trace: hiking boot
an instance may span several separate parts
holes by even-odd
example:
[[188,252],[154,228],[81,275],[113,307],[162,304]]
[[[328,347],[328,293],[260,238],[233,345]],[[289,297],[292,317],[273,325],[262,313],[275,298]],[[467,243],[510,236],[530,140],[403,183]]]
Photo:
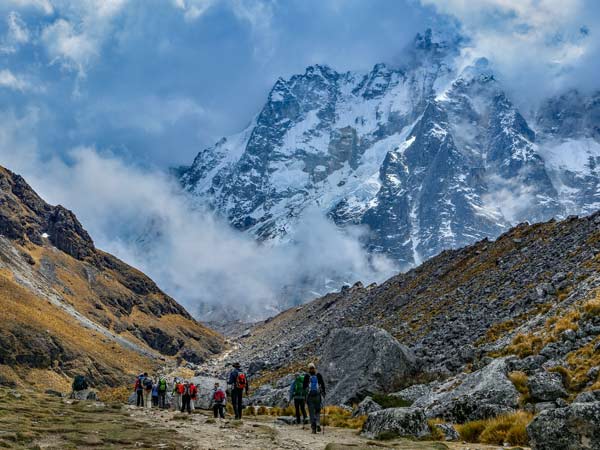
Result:
[[311,427],[312,431],[312,434],[316,434],[316,426],[312,425]]
[[322,432],[321,431],[321,427],[319,424],[316,428],[318,433]]
[[309,420],[306,418],[303,419],[303,424],[306,425],[309,423]]

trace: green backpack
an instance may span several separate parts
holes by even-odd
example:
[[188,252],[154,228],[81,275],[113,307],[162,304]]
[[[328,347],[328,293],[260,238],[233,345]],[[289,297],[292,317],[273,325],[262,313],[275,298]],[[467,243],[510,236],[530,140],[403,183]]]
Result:
[[158,389],[159,392],[166,392],[167,390],[167,383],[165,379],[163,378],[162,378],[159,380]]
[[303,397],[305,396],[304,383],[304,377],[305,376],[301,375],[296,378],[294,386],[294,397]]

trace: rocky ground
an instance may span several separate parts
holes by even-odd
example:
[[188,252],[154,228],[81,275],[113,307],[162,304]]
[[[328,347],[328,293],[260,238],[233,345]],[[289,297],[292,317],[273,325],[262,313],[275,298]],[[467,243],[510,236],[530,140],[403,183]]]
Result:
[[442,450],[446,449],[465,450],[497,449],[497,447],[468,444],[412,441],[404,439],[395,439],[387,441],[372,441],[352,430],[327,427],[324,433],[313,435],[306,429],[299,426],[291,426],[275,421],[273,417],[252,417],[240,422],[227,419],[215,421],[207,411],[197,411],[192,415],[156,410],[148,411],[120,404],[107,404],[95,401],[75,401],[48,394],[43,394],[32,391],[19,391],[0,388],[0,447],[18,449],[70,449],[109,448],[128,449],[132,448],[199,449],[304,449],[308,450],[325,449],[330,450],[392,448],[404,450]]

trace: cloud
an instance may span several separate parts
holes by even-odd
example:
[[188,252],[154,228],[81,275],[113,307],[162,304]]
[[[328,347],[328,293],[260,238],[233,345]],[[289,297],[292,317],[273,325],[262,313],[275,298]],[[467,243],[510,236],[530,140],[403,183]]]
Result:
[[4,37],[0,42],[0,53],[9,54],[15,53],[21,45],[29,42],[30,34],[26,24],[23,21],[17,12],[11,11],[7,16],[6,20],[7,26],[7,31]]
[[54,9],[50,0],[5,0],[7,6],[22,9],[31,9],[42,12],[47,15],[53,15]]
[[463,30],[471,39],[471,47],[466,50],[464,56],[471,59],[480,56],[485,56],[491,61],[502,79],[514,92],[517,103],[531,107],[545,97],[572,88],[591,90],[600,88],[598,81],[593,76],[599,69],[600,46],[596,35],[600,30],[600,3],[580,0],[483,0],[476,2],[461,0],[420,0],[424,5],[432,6],[439,12],[455,19]]
[[183,11],[184,11],[184,17],[186,21],[192,22],[196,20],[204,14],[215,2],[215,0],[172,0],[175,7]]
[[[276,245],[261,245],[249,236],[233,229],[207,211],[192,208],[190,200],[173,180],[163,172],[144,169],[125,162],[113,154],[88,147],[79,147],[69,151],[67,162],[55,157],[42,160],[32,131],[39,127],[39,115],[34,109],[20,116],[11,112],[0,113],[0,163],[22,174],[47,201],[73,209],[99,246],[146,272],[165,290],[192,311],[197,313],[242,311],[252,317],[263,316],[295,301],[305,300],[316,288],[323,295],[326,288],[339,288],[342,282],[381,281],[395,272],[395,267],[384,257],[371,258],[361,247],[362,229],[342,231],[316,211],[308,211],[300,220],[300,225],[288,244]],[[285,291],[293,285],[295,291]]]
[[10,70],[6,69],[2,69],[0,72],[0,88],[2,87],[18,91],[24,91],[30,87],[29,83],[22,79],[14,75]]

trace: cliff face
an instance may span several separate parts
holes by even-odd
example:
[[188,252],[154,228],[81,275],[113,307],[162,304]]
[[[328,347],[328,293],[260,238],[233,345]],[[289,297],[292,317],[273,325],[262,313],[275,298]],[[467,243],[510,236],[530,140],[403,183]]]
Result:
[[193,362],[199,362],[222,349],[223,341],[218,334],[198,323],[174,300],[162,292],[150,278],[111,255],[96,249],[92,240],[72,212],[61,206],[49,206],[29,186],[22,177],[0,167],[0,306],[4,312],[0,327],[0,380],[16,382],[39,370],[50,371],[53,377],[64,378],[78,372],[86,373],[93,382],[110,385],[168,358],[181,358]]

